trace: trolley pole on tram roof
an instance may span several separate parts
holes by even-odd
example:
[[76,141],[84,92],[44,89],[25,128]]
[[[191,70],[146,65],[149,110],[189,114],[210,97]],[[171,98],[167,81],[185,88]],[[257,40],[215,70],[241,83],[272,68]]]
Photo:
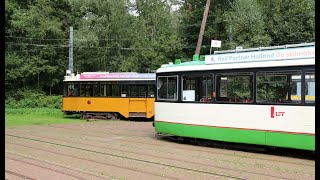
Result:
[[69,63],[68,70],[72,71],[70,72],[73,73],[73,27],[70,27],[70,32],[69,47]]
[[199,60],[200,51],[202,43],[204,31],[205,30],[206,22],[208,15],[209,8],[210,6],[211,0],[207,0],[204,13],[203,16],[202,22],[199,34],[198,39],[197,45],[195,53],[193,57],[193,60]]

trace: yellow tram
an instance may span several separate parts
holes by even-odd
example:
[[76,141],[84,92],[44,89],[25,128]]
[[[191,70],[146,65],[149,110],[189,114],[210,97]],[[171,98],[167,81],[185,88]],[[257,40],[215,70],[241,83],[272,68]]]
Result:
[[62,109],[65,114],[82,114],[82,117],[87,119],[91,118],[96,119],[111,119],[134,118],[154,118],[155,84],[156,77],[155,73],[135,73],[131,72],[123,73],[97,72],[85,72],[77,75],[71,74],[67,74],[64,79],[64,86],[63,107]]

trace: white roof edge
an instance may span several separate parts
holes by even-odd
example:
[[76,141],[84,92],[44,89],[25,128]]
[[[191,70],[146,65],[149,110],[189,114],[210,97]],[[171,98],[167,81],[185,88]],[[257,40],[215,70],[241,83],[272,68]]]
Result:
[[273,61],[269,61],[255,62],[235,63],[215,64],[209,64],[211,65],[206,64],[202,65],[186,66],[174,66],[170,67],[160,68],[156,71],[156,73],[165,72],[169,72],[190,71],[210,70],[229,69],[240,69],[255,68],[274,67],[289,66],[293,66],[298,65],[296,66],[303,65],[315,65],[315,58],[310,58],[306,59],[289,60]]
[[131,72],[83,72],[81,73],[79,74],[143,74],[145,73]]
[[80,82],[84,81],[82,82],[89,81],[106,81],[104,82],[109,81],[152,81],[157,79],[154,78],[152,79],[66,79],[63,81],[80,81],[78,82],[82,81]]

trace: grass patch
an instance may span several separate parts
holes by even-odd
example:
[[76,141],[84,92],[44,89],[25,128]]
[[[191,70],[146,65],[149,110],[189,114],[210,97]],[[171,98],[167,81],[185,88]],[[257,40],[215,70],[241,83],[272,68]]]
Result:
[[41,125],[56,124],[77,123],[82,122],[86,122],[86,120],[80,119],[80,115],[71,115],[67,116],[60,110],[62,109],[44,108],[16,108],[18,109],[12,108],[6,108],[5,111],[5,127],[12,127],[26,125]]

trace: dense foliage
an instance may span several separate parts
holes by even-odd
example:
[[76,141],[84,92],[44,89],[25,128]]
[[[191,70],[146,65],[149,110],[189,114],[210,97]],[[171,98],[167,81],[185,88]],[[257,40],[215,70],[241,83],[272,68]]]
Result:
[[5,101],[5,108],[8,109],[6,108],[18,109],[27,107],[30,108],[42,108],[42,107],[54,109],[61,109],[62,105],[62,96],[60,95],[54,95],[48,96],[42,92],[41,91],[29,90],[18,90],[13,94],[8,94],[8,98]]
[[[124,71],[151,72],[159,68],[161,64],[170,62],[177,58],[190,59],[194,53],[196,46],[206,0],[63,0],[29,0],[25,1],[13,0],[5,0],[5,49],[5,81],[6,99],[13,100],[20,100],[21,96],[28,95],[29,90],[40,93],[62,95],[62,80],[68,65],[69,49],[69,27],[72,26],[74,30],[74,72],[95,71]],[[310,0],[212,0],[206,26],[201,54],[208,54],[210,50],[210,40],[215,39],[222,41],[222,49],[228,49],[243,46],[244,48],[295,43],[310,42],[315,41],[315,2]],[[181,8],[173,10],[172,6]]]

